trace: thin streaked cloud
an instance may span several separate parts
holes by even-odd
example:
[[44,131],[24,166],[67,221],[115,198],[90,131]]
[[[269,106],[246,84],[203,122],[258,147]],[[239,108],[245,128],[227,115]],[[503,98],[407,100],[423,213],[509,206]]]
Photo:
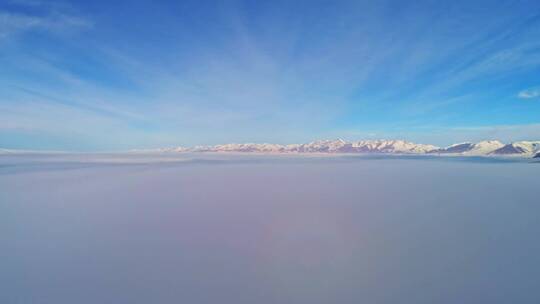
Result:
[[525,90],[524,90],[518,93],[518,97],[522,99],[531,99],[540,97],[540,87],[534,87],[536,88],[532,88]]
[[38,9],[30,10],[14,10],[0,9],[0,38],[5,39],[18,34],[22,34],[29,31],[44,31],[54,33],[91,28],[93,26],[93,22],[87,18],[75,14],[65,7],[54,5],[54,3],[47,3],[36,1],[12,1],[13,4],[26,7],[30,6]]

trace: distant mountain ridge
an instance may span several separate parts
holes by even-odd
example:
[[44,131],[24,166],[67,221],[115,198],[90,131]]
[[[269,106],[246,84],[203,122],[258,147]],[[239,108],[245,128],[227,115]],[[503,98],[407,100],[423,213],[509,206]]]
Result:
[[483,141],[476,143],[465,143],[454,145],[434,151],[431,151],[428,153],[448,154],[474,155],[497,155],[497,151],[504,147],[505,145],[499,141],[493,140],[488,141]]
[[[235,143],[209,146],[181,147],[164,148],[149,150],[132,150],[132,152],[176,152],[180,153],[213,152],[217,153],[222,152],[285,154],[290,153],[328,153],[371,154],[399,154],[465,156],[494,156],[517,157],[529,157],[540,158],[540,141],[521,141],[505,144],[496,140],[483,141],[476,143],[467,142],[455,144],[442,148],[427,144],[419,144],[403,140],[366,140],[349,142],[341,139],[335,140],[320,140],[302,144],[290,144],[286,145],[265,143],[247,143],[239,144]],[[33,153],[45,153],[42,151],[36,152],[20,150],[0,149],[0,154]]]
[[534,155],[540,151],[540,141],[520,141],[522,142],[517,142],[506,145],[493,152],[500,155],[510,154],[509,155],[515,154],[519,154]]
[[513,156],[532,157],[540,153],[540,141],[523,141],[506,144],[496,140],[491,140],[474,143],[469,142],[456,144],[443,148],[427,144],[419,144],[402,140],[372,140],[354,141],[350,142],[340,139],[335,140],[320,140],[302,144],[290,144],[286,145],[265,143],[248,143],[238,144],[234,143],[210,146],[198,146],[190,148],[183,147],[167,148],[155,150],[161,152],[240,152],[263,153],[368,153],[391,154],[417,154],[440,155],[483,156]]

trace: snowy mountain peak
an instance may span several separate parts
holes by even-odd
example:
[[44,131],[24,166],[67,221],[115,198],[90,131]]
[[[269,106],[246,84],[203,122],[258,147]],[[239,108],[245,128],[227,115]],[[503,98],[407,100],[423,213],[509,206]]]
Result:
[[465,142],[467,143],[462,143],[454,144],[445,148],[434,151],[434,152],[438,153],[449,154],[464,153],[470,151],[474,146],[474,144],[469,142]]
[[540,152],[540,141],[521,141],[505,145],[502,147],[496,150],[491,153],[493,155],[523,155],[532,156],[539,152]]
[[505,145],[499,141],[495,140],[488,140],[475,143],[466,142],[462,143],[454,144],[445,148],[434,151],[431,153],[444,154],[472,155],[487,155],[498,149],[502,148]]
[[463,143],[459,143],[453,144],[447,147],[447,148],[451,148],[459,146],[467,145],[471,145],[474,143],[468,142],[461,142]]
[[466,152],[467,154],[474,155],[487,155],[496,150],[501,148],[505,145],[499,141],[495,140],[489,140],[485,141],[482,141],[478,143],[473,145],[470,151]]

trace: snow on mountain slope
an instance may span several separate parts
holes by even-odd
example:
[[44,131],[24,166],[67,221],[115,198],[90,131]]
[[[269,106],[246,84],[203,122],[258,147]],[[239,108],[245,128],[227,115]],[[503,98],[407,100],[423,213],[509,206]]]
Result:
[[231,144],[217,145],[209,148],[208,151],[225,152],[283,152],[283,146],[275,144],[269,144],[265,143],[261,144],[248,143],[246,144]]
[[348,147],[352,146],[351,144],[341,139],[335,140],[321,140],[305,144],[302,144],[298,146],[288,146],[287,152],[304,152],[302,153],[311,152],[320,153],[324,152],[331,153],[347,152]]
[[540,152],[540,141],[521,141],[505,145],[502,147],[490,153],[492,155],[525,155],[532,156],[539,152]]
[[355,152],[364,152],[371,153],[375,152],[382,153],[426,153],[438,149],[438,147],[432,145],[418,144],[401,140],[376,140],[374,141],[361,141],[353,143],[352,147]]
[[492,140],[488,141],[482,141],[478,143],[473,145],[472,149],[463,153],[463,154],[468,155],[487,155],[496,150],[501,148],[505,145],[499,141],[495,140]]
[[431,153],[450,154],[464,153],[473,149],[474,145],[473,143],[467,143],[460,143],[449,146],[448,147],[432,151]]
[[501,142],[494,140],[489,141],[482,141],[478,143],[472,143],[468,142],[456,144],[449,146],[445,148],[431,151],[430,153],[445,154],[470,155],[472,156],[477,155],[487,155],[496,150],[501,148],[505,145]]

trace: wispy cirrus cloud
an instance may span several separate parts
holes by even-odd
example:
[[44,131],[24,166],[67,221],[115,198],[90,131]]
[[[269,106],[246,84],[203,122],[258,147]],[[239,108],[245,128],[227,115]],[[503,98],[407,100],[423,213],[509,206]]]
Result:
[[532,99],[540,97],[540,86],[538,87],[530,88],[519,92],[518,95],[519,98],[524,99]]
[[19,10],[4,10],[0,9],[0,39],[9,37],[31,31],[38,30],[50,32],[61,32],[92,27],[93,23],[89,20],[73,13],[67,9],[40,2],[33,2],[25,3],[14,2],[16,5],[37,7],[38,9],[31,13]]

